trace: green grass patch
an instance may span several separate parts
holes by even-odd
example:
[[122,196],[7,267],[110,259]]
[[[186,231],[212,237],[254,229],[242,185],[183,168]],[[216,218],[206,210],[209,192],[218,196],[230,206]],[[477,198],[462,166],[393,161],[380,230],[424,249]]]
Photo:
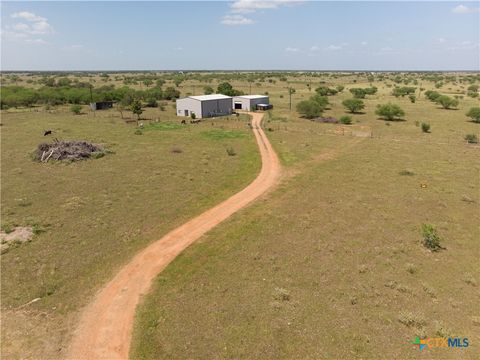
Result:
[[176,130],[181,129],[186,127],[183,125],[171,122],[152,122],[144,127],[144,130],[156,130],[163,131]]
[[246,135],[246,133],[241,131],[233,130],[215,129],[211,129],[213,130],[204,131],[200,133],[203,138],[214,140],[233,139],[244,138]]

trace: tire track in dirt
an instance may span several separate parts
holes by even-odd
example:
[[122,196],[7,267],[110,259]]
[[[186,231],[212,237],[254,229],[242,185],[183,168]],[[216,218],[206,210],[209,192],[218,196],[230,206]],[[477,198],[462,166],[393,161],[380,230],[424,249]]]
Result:
[[137,305],[141,296],[148,292],[154,278],[187,247],[217,225],[256,199],[277,183],[280,173],[280,166],[278,158],[260,125],[264,114],[256,113],[249,113],[252,117],[252,127],[261,154],[262,168],[256,179],[245,188],[231,197],[172,231],[140,252],[127,264],[120,271],[109,283],[99,291],[94,299],[85,309],[75,332],[67,354],[67,359],[128,359],[134,319]]

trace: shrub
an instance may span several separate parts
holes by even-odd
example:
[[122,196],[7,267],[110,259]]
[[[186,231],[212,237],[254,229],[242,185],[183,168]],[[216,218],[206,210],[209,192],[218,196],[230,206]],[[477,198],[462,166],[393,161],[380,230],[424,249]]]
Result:
[[416,90],[416,88],[414,87],[408,87],[405,86],[401,87],[395,87],[392,92],[392,95],[396,97],[400,97],[399,96],[403,97],[407,95],[414,94]]
[[469,109],[469,110],[466,114],[466,116],[471,118],[473,122],[480,123],[480,107],[473,107]]
[[235,156],[236,154],[235,150],[231,147],[230,147],[226,149],[226,151],[229,157],[230,156]]
[[427,133],[431,132],[430,131],[430,125],[431,124],[427,123],[422,122],[421,125],[422,132]]
[[148,98],[146,102],[146,106],[149,107],[157,107],[158,103],[157,105],[157,100],[155,98],[151,97],[152,98]]
[[195,120],[196,118],[196,114],[192,112],[191,113],[190,115],[191,119]]
[[214,93],[214,89],[210,86],[206,86],[202,89],[204,90],[204,94],[207,95],[212,94]]
[[342,105],[348,109],[351,113],[356,113],[364,109],[365,105],[364,103],[361,99],[357,99],[353,98],[351,99],[347,99],[342,102]]
[[297,105],[297,111],[304,117],[308,119],[311,119],[320,116],[324,110],[320,104],[316,101],[312,100],[306,100],[299,102]]
[[134,133],[136,135],[143,135],[143,131],[142,130],[137,128]]
[[390,103],[386,103],[388,104],[382,104],[378,105],[375,113],[379,116],[385,119],[390,121],[394,120],[399,119],[405,115],[405,113],[398,105]]
[[415,103],[416,102],[416,98],[414,94],[411,94],[408,96],[411,103]]
[[409,170],[403,170],[399,172],[400,175],[405,176],[412,176],[416,174],[413,171]]
[[366,94],[365,90],[361,88],[351,88],[349,91],[351,92],[354,97],[354,98],[361,99],[365,98]]
[[469,143],[473,144],[477,144],[478,143],[478,139],[476,135],[474,134],[469,134],[465,135],[464,139]]
[[437,103],[441,105],[444,109],[449,109],[454,108],[458,106],[459,102],[458,100],[450,97],[446,95],[440,95],[436,100]]
[[435,91],[429,90],[425,92],[425,95],[428,100],[433,101],[435,102],[441,95],[441,94]]
[[319,95],[324,96],[329,96],[337,94],[338,91],[335,89],[329,88],[325,86],[321,86],[315,89],[315,90]]
[[70,109],[73,114],[77,115],[81,114],[82,109],[81,105],[75,104],[71,106]]
[[430,250],[435,252],[441,249],[440,240],[441,240],[438,234],[436,229],[433,225],[429,224],[422,224],[423,245]]
[[341,118],[339,119],[342,124],[348,125],[352,124],[352,118],[349,116],[341,116],[343,117],[339,117]]

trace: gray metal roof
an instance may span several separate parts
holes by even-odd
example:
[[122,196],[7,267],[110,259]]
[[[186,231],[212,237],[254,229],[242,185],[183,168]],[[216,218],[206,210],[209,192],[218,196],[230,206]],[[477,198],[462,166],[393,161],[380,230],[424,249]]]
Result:
[[229,99],[232,97],[221,94],[211,94],[209,95],[190,96],[187,98],[189,98],[201,101],[210,100]]
[[264,98],[268,97],[268,95],[243,95],[239,96],[235,96],[239,98],[249,99],[253,99]]

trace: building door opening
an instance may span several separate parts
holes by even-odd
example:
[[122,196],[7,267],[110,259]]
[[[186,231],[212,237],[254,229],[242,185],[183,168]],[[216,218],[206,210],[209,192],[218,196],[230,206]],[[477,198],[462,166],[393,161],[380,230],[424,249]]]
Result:
[[189,111],[188,110],[184,110],[184,112],[185,116],[189,116]]
[[234,108],[237,109],[242,109],[242,103],[235,102],[237,103],[234,104]]

